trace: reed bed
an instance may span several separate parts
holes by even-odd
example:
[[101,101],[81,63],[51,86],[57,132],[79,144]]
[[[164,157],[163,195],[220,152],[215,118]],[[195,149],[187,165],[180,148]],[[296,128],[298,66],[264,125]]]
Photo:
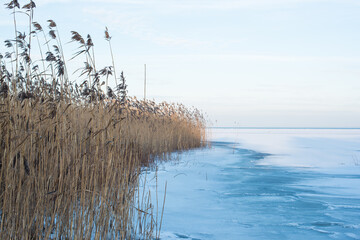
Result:
[[[74,54],[75,59],[82,56],[86,59],[85,67],[79,70],[83,78],[81,84],[70,80],[55,21],[49,20],[49,33],[45,34],[40,24],[33,21],[33,13],[36,6],[32,0],[21,8],[19,2],[15,0],[5,4],[12,12],[14,20],[15,38],[4,42],[9,52],[0,55],[0,239],[150,239],[159,237],[160,219],[150,200],[149,193],[139,191],[139,178],[142,167],[152,164],[155,159],[165,159],[170,152],[203,146],[205,136],[204,120],[199,110],[186,108],[182,105],[140,100],[127,96],[127,87],[123,73],[117,78],[114,64],[97,70],[91,37],[84,38],[76,32],[72,32],[72,40],[80,45],[79,52]],[[29,19],[28,35],[19,32],[16,25],[16,17],[21,9]],[[41,59],[32,60],[32,43],[38,41],[38,49]],[[117,84],[115,90],[110,89],[108,79],[113,77]],[[105,37],[111,50],[111,38],[106,28]]]

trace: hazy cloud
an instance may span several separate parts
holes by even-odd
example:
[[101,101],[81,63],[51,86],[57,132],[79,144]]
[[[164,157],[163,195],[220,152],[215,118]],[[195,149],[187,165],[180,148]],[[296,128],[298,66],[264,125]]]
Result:
[[[308,2],[325,2],[331,0],[221,0],[223,1],[215,0],[183,0],[181,1],[175,0],[115,0],[37,0],[37,3],[42,4],[50,3],[67,2],[72,2],[101,3],[124,4],[137,5],[156,6],[160,6],[164,8],[173,8],[180,9],[178,8],[195,9],[230,9],[252,7],[269,7],[279,5],[299,3]],[[353,0],[341,0],[342,2],[347,1],[352,2],[356,2]]]
[[109,11],[109,9],[104,9],[92,7],[83,8],[83,12],[97,18],[105,25],[109,26],[111,33],[111,27],[112,25],[114,30],[115,28],[123,33],[142,40],[146,40],[154,42],[158,44],[164,45],[199,46],[203,46],[209,43],[204,41],[194,39],[190,39],[177,36],[173,36],[156,30],[151,24],[151,20],[145,15],[138,12],[128,12],[124,11],[119,13],[119,11]]

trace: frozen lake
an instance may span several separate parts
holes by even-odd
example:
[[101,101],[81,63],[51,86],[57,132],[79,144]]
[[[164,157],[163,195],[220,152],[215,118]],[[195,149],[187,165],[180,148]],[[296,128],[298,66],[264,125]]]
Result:
[[[360,239],[360,130],[356,129],[210,129],[209,137],[212,142],[211,148],[194,150],[180,154],[177,159],[160,164],[158,170],[158,191],[159,205],[163,198],[165,182],[167,182],[167,193],[160,239],[334,239]],[[150,172],[148,186],[154,190],[155,186],[154,172]]]

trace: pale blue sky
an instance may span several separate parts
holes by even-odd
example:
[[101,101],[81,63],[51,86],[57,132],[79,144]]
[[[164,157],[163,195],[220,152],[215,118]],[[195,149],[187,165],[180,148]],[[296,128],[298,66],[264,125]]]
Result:
[[[261,126],[280,127],[360,127],[360,0],[354,0],[177,0],[38,0],[35,12],[35,20],[44,25],[47,19],[52,19],[58,24],[63,42],[70,42],[70,30],[75,30],[84,35],[90,33],[94,40],[98,66],[110,65],[111,61],[107,44],[103,39],[105,25],[109,28],[112,39],[116,63],[118,72],[123,70],[128,82],[129,94],[143,98],[143,64],[147,63],[148,77],[148,97],[157,101],[181,102],[188,106],[195,106],[206,112],[213,125],[224,126],[257,127]],[[10,12],[1,7],[0,13],[1,43],[12,33]],[[66,44],[66,56],[70,59],[76,44]],[[73,69],[82,64],[82,59],[71,61]],[[19,0],[22,5],[28,2]],[[26,22],[19,19],[20,24]]]

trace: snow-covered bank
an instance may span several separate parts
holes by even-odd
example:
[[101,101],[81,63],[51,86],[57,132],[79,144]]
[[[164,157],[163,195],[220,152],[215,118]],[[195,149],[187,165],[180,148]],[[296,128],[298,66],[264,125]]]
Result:
[[[162,229],[162,239],[328,239],[360,239],[360,169],[353,157],[360,144],[360,130],[330,130],[238,129],[213,129],[211,136],[212,148],[194,150],[181,154],[178,159],[161,164],[158,169],[158,199],[163,198],[165,182],[167,182],[167,194]],[[154,192],[155,186],[154,178],[148,185]]]

